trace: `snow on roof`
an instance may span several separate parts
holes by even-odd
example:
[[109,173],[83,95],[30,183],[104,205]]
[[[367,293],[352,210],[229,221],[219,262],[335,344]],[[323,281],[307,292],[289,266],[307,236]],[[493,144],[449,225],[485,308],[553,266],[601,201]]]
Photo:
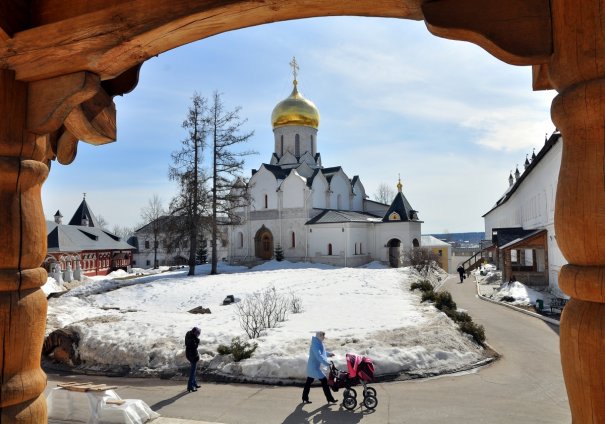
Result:
[[425,247],[428,246],[446,246],[450,247],[452,246],[448,243],[443,241],[433,236],[429,235],[422,235],[421,238],[421,246]]

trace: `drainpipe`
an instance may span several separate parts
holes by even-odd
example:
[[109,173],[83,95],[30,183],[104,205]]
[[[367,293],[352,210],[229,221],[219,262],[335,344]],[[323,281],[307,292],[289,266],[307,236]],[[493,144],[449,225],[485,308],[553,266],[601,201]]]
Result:
[[346,230],[343,226],[343,229],[345,229],[345,238],[344,255],[344,266],[347,267],[347,254],[348,242],[349,230],[347,227]]

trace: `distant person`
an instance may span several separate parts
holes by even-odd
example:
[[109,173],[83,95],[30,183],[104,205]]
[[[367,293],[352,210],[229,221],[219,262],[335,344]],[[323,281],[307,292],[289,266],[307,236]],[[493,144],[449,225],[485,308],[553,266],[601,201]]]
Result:
[[191,365],[187,389],[188,392],[194,392],[198,390],[201,386],[197,384],[196,379],[196,371],[197,363],[200,358],[198,351],[198,346],[200,342],[199,337],[202,331],[197,327],[193,327],[193,329],[187,332],[185,337],[186,355],[187,360],[189,361]]
[[312,403],[309,399],[309,393],[311,385],[314,379],[318,379],[321,383],[324,394],[328,403],[336,403],[337,401],[331,394],[326,377],[321,369],[321,365],[329,366],[330,364],[326,357],[333,357],[334,354],[326,351],[323,342],[325,339],[325,332],[321,331],[317,331],[316,336],[312,336],[307,367],[307,377],[302,396],[302,403]]
[[460,279],[460,283],[463,283],[463,281],[465,277],[465,273],[464,269],[462,265],[458,265],[460,266],[457,269],[458,274],[459,272]]

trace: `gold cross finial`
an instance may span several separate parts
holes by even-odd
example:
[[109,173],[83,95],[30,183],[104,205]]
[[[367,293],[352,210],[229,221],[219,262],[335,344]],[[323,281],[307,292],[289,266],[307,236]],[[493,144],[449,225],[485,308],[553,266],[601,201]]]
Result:
[[85,199],[86,195],[85,191],[83,194],[83,198]]
[[401,181],[400,174],[398,174],[398,185],[397,183],[398,192],[402,192],[402,185]]
[[297,78],[299,67],[294,56],[293,57],[291,63],[290,61],[290,66],[291,66],[294,79],[295,84],[297,82]]

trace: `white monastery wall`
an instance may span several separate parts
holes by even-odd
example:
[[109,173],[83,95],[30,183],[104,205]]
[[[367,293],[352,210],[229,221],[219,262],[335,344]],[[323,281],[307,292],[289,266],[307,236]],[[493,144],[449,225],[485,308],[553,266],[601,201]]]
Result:
[[283,182],[280,187],[280,191],[282,198],[282,208],[302,208],[304,205],[304,200],[306,183],[295,171],[291,171],[290,175]]

